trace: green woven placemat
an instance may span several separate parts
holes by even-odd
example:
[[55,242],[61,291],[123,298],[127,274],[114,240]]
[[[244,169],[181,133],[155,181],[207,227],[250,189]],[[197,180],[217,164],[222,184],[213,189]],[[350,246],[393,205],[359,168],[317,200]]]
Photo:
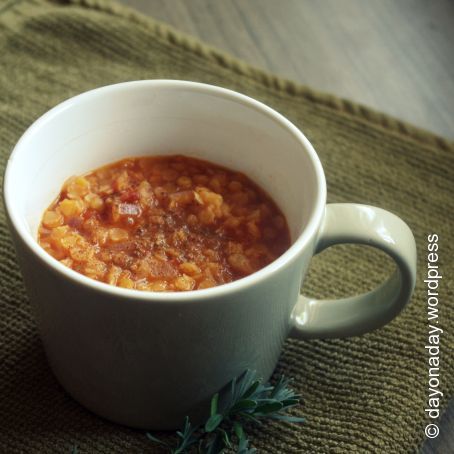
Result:
[[[306,401],[298,412],[308,420],[304,425],[270,424],[253,433],[253,444],[263,453],[338,452],[369,452],[392,453],[416,451],[423,441],[428,390],[427,338],[427,291],[423,281],[427,270],[427,234],[438,233],[440,240],[440,264],[443,276],[439,299],[439,324],[443,329],[441,352],[441,387],[444,407],[454,392],[454,333],[453,265],[454,246],[449,235],[454,218],[454,146],[447,141],[350,102],[318,93],[258,70],[183,35],[164,25],[104,1],[57,2],[9,0],[0,4],[0,146],[2,171],[13,145],[29,124],[52,106],[77,93],[106,84],[135,79],[170,78],[200,81],[235,89],[267,103],[286,116],[303,130],[318,151],[326,171],[330,202],[350,201],[380,206],[397,214],[407,221],[415,234],[419,250],[417,289],[411,303],[398,318],[384,328],[358,338],[338,340],[287,341],[276,373],[295,377],[294,385]],[[91,414],[64,393],[49,369],[24,290],[2,209],[0,213],[0,451],[10,453],[69,453],[75,444],[81,453],[136,453],[157,451],[142,433],[109,423]],[[315,258],[305,285],[305,292],[324,297],[350,294],[374,286],[389,273],[391,265],[383,255],[362,247],[347,246],[332,249]]]

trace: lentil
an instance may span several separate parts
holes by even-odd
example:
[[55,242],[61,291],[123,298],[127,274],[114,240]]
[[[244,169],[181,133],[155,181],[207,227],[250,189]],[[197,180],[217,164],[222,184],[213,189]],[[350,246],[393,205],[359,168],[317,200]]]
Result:
[[44,249],[63,264],[93,279],[126,288],[147,291],[183,291],[208,288],[235,280],[257,271],[277,258],[290,246],[290,237],[285,217],[269,196],[245,175],[202,160],[180,156],[168,156],[125,159],[93,171],[86,175],[72,177],[64,185],[57,200],[44,212],[37,239]]

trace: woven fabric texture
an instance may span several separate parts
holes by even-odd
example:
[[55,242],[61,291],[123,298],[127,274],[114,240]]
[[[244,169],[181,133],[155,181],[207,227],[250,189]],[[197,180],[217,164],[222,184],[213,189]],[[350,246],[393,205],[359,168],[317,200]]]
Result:
[[[51,107],[69,97],[95,87],[127,80],[166,78],[200,81],[238,90],[273,107],[301,128],[317,149],[327,175],[329,202],[357,202],[383,207],[402,217],[411,227],[418,243],[418,283],[413,299],[406,309],[388,326],[360,337],[338,340],[287,341],[275,373],[295,377],[294,386],[305,399],[297,414],[306,417],[305,424],[270,423],[252,433],[252,444],[262,453],[350,453],[355,452],[404,453],[417,451],[423,440],[428,392],[427,319],[427,290],[423,281],[427,272],[427,234],[438,233],[440,240],[439,264],[443,275],[440,288],[439,325],[445,331],[441,337],[441,387],[444,407],[454,393],[454,313],[452,224],[454,220],[454,144],[353,103],[316,92],[251,67],[159,23],[111,3],[93,0],[81,1],[9,0],[0,3],[0,145],[2,172],[15,142],[32,122]],[[126,453],[159,452],[141,432],[111,424],[90,413],[69,397],[54,379],[47,363],[21,279],[2,207],[0,213],[0,451],[10,453],[69,453],[76,444],[80,453]],[[369,289],[383,280],[393,268],[386,256],[366,247],[344,246],[331,249],[314,258],[304,292],[320,297],[338,297]]]

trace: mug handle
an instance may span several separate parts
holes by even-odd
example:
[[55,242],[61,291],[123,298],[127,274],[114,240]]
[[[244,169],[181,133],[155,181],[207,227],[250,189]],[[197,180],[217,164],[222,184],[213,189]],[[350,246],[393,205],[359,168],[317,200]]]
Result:
[[315,254],[333,245],[343,243],[353,243],[370,245],[382,250],[394,259],[397,267],[394,273],[381,285],[369,292],[343,299],[327,300],[317,300],[300,295],[291,315],[291,327],[290,336],[298,338],[335,338],[359,335],[384,325],[394,318],[408,302],[415,287],[416,271],[416,247],[413,234],[405,222],[395,215],[380,208],[364,205],[346,203],[344,204],[327,204],[325,216],[318,238]]

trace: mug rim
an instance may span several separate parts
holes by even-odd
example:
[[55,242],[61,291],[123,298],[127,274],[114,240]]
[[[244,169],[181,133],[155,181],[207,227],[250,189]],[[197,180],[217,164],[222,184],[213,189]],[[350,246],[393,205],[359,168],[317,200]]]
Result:
[[[183,80],[163,79],[154,79],[123,82],[104,86],[89,90],[63,101],[46,112],[33,122],[22,135],[14,147],[8,159],[3,180],[3,197],[7,215],[13,228],[26,246],[41,262],[63,278],[71,280],[75,283],[115,297],[152,303],[191,302],[227,296],[262,282],[294,260],[312,238],[316,235],[324,213],[326,202],[326,180],[320,159],[312,145],[299,128],[281,114],[267,105],[248,96],[230,89],[208,84]],[[45,251],[20,219],[19,211],[13,202],[14,179],[12,173],[14,169],[12,164],[16,155],[22,152],[24,143],[44,124],[51,121],[63,111],[96,96],[105,95],[118,90],[125,90],[144,87],[188,89],[198,92],[210,93],[250,107],[266,115],[290,132],[310,158],[316,178],[317,187],[315,204],[307,224],[288,249],[270,264],[247,276],[228,283],[209,288],[178,292],[153,292],[122,288],[92,279],[65,266]]]

